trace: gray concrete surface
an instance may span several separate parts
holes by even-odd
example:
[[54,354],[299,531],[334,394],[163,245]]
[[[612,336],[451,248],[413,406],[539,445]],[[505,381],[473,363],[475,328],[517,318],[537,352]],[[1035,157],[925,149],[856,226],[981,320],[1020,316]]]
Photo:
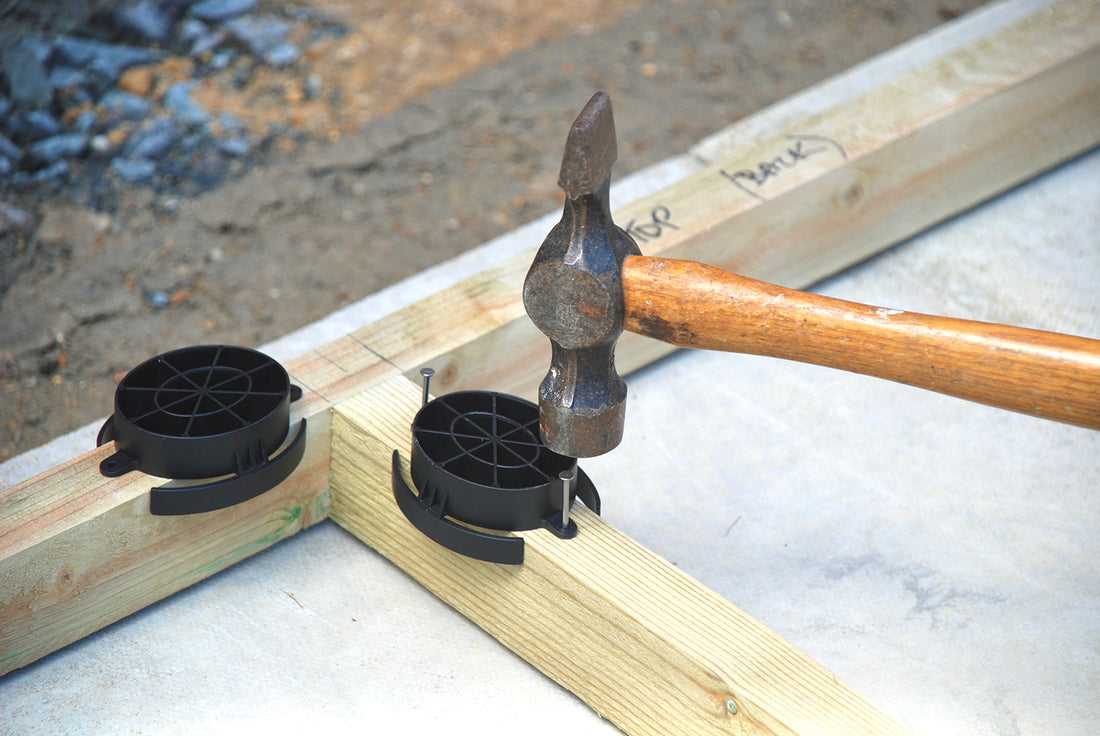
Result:
[[[1049,423],[863,377],[766,359],[707,353],[680,353],[630,377],[629,417],[623,446],[584,465],[602,491],[608,520],[772,627],[920,734],[1095,734],[1100,726],[1100,501],[1100,433]],[[615,729],[340,529],[327,522],[0,681],[0,730],[6,733],[297,733],[448,733],[605,734]],[[1000,321],[1100,337],[1100,152],[1094,152],[818,286],[823,293],[897,308]]]
[[[583,463],[601,490],[608,520],[767,624],[920,734],[1095,734],[1100,720],[1100,434],[1004,412],[877,380],[769,359],[706,353],[679,353],[632,376],[625,443],[613,453]],[[324,523],[0,681],[0,734],[86,734],[352,733],[615,733],[615,729],[332,523]],[[816,291],[888,307],[981,319],[1100,337],[1100,151],[1096,151],[826,282]],[[424,273],[266,348],[285,359],[352,328],[487,262],[516,245],[506,239]],[[683,157],[620,185],[628,199],[664,177],[681,176],[697,164]],[[90,440],[71,436],[51,449],[71,458]],[[11,462],[0,467],[0,485],[28,469]]]

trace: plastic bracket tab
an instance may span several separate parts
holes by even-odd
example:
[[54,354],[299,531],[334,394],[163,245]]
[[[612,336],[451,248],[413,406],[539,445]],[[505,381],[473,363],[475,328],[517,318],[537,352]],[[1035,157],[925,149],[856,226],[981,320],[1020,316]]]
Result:
[[400,466],[399,452],[395,450],[393,454],[392,488],[395,500],[404,515],[410,523],[431,540],[459,554],[491,563],[517,565],[522,564],[524,557],[524,542],[522,538],[496,535],[483,532],[459,524],[444,518],[445,498],[433,505],[433,494],[418,495],[405,483]]
[[255,452],[249,452],[250,458],[242,458],[238,452],[238,474],[210,482],[185,486],[164,486],[151,488],[150,497],[150,512],[154,515],[186,515],[226,508],[258,496],[276,486],[288,477],[300,463],[305,451],[306,420],[302,418],[297,434],[280,455],[266,459],[261,447]]

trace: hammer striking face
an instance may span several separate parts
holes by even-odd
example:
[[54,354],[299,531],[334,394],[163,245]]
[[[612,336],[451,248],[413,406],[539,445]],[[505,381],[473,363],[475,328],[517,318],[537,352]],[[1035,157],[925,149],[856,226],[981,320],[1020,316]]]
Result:
[[621,272],[626,256],[641,254],[634,240],[612,221],[609,205],[610,174],[617,152],[611,104],[607,94],[599,92],[593,96],[574,123],[568,135],[559,182],[567,196],[562,219],[544,240],[525,279],[524,305],[534,324],[552,340],[551,367],[539,391],[540,422],[543,442],[554,451],[572,457],[592,457],[609,451],[620,443],[625,419],[626,384],[616,372],[614,361],[615,344],[623,328],[624,311]]

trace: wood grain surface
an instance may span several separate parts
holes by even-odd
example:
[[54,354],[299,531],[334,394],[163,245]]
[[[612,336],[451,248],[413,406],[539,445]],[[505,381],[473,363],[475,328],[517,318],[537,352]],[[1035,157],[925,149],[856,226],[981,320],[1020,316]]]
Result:
[[625,261],[623,272],[626,329],[682,347],[745,353],[788,359],[874,376],[1009,410],[1100,430],[1100,340],[990,323],[923,314],[841,300],[780,287],[692,261],[631,256]]

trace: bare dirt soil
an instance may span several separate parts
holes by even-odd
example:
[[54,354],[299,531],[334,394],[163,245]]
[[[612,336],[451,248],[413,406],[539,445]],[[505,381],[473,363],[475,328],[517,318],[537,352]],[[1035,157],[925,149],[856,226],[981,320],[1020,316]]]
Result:
[[[193,98],[212,113],[230,111],[272,142],[234,167],[225,183],[203,192],[121,183],[106,200],[63,189],[0,190],[0,200],[33,215],[33,225],[0,235],[0,386],[0,461],[111,412],[115,385],[129,368],[160,352],[195,343],[259,345],[556,208],[562,200],[556,182],[565,130],[581,106],[597,88],[611,93],[619,129],[618,177],[686,150],[698,140],[746,115],[982,4],[976,0],[860,0],[767,2],[596,0],[525,3],[508,0],[433,0],[419,3],[343,0],[281,2],[312,22],[295,25],[294,39],[304,51],[298,63],[279,69],[250,66],[247,58],[198,82]],[[120,85],[155,100],[170,83],[194,74],[194,59],[175,57],[127,72]],[[339,34],[316,33],[318,17],[346,29]]]

